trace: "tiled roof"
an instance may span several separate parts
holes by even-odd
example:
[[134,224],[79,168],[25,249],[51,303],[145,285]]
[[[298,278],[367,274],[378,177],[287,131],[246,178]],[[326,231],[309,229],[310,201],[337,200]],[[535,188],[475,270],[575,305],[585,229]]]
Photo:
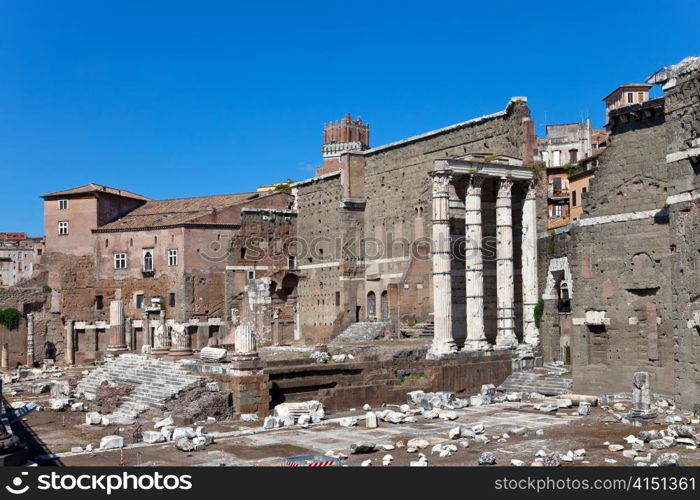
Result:
[[161,200],[151,200],[115,221],[102,226],[98,230],[142,229],[165,226],[171,226],[194,222],[201,217],[212,214],[220,210],[260,197],[261,193],[252,192],[187,198],[181,198]]
[[42,195],[43,198],[61,196],[65,196],[81,194],[87,194],[95,192],[102,192],[125,197],[142,200],[150,200],[147,197],[134,193],[128,191],[110,187],[94,183],[87,183],[89,184],[65,190]]

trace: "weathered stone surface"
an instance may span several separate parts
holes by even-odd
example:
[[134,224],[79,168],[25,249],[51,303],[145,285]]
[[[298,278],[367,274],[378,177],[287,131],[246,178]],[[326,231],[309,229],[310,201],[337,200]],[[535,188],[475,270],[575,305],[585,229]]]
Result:
[[357,418],[353,417],[344,417],[339,419],[339,425],[343,427],[352,427],[357,426],[358,420],[357,422]]
[[162,432],[156,431],[143,431],[142,435],[142,439],[144,443],[157,443],[165,441],[165,436],[163,436]]
[[168,426],[172,426],[174,424],[173,417],[169,416],[165,418],[161,420],[160,420],[154,424],[154,428],[157,429]]
[[656,463],[659,466],[679,466],[679,455],[676,453],[663,453],[657,458]]
[[360,454],[371,453],[376,450],[376,443],[369,441],[364,441],[360,442],[355,442],[350,445],[350,449],[352,454]]
[[478,464],[481,465],[495,465],[497,461],[497,458],[495,454],[491,452],[484,452],[479,456],[478,460]]
[[378,420],[376,415],[374,412],[368,411],[365,418],[366,426],[368,428],[374,428],[378,427]]
[[561,466],[561,459],[559,454],[555,452],[550,453],[546,454],[542,457],[542,462],[545,467],[557,467]]
[[108,435],[110,436],[105,436],[101,438],[100,445],[100,449],[104,450],[109,449],[121,448],[124,447],[124,441],[123,437],[114,435]]
[[85,416],[85,420],[86,424],[91,425],[100,425],[102,421],[102,416],[97,412],[88,412]]

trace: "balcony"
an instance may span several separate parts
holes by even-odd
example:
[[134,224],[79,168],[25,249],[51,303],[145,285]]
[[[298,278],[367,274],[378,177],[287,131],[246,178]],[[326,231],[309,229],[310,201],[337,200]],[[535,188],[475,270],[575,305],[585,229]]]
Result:
[[552,186],[549,186],[548,193],[548,198],[555,200],[562,199],[569,199],[570,196],[568,188],[562,188],[556,189]]

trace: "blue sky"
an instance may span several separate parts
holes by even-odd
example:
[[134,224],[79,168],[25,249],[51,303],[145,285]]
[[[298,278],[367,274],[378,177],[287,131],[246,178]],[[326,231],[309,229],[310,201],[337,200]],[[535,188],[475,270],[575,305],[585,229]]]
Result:
[[693,0],[659,1],[563,2],[540,1],[440,2],[386,1],[312,2],[150,1],[0,1],[0,166],[4,182],[0,231],[43,232],[41,194],[93,181],[160,198],[254,190],[260,184],[310,177],[319,163],[322,124],[352,112],[371,124],[371,145],[377,145],[502,109],[511,96],[527,95],[540,136],[546,123],[575,122],[588,115],[598,127],[605,119],[601,98],[621,82],[640,81],[660,67],[700,53],[700,2]]

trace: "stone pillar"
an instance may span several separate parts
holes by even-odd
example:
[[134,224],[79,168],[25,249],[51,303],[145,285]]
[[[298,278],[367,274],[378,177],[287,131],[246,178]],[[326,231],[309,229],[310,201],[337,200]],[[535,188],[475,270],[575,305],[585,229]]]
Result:
[[512,209],[511,193],[513,182],[505,178],[499,182],[496,204],[497,250],[497,331],[496,346],[500,348],[517,348],[518,342],[515,331],[514,285],[513,266]]
[[66,365],[71,365],[75,364],[75,341],[74,320],[68,319],[65,326],[66,331],[65,335],[66,355]]
[[165,311],[161,310],[159,314],[159,321],[154,333],[154,340],[152,353],[160,355],[169,353],[171,346],[171,342],[170,333],[165,321]]
[[124,305],[122,300],[112,300],[110,303],[110,315],[109,338],[109,342],[107,348],[107,352],[115,352],[127,350],[126,341],[126,334],[124,322]]
[[481,191],[484,178],[477,176],[471,176],[467,188],[465,199],[465,245],[466,295],[466,312],[467,336],[464,346],[464,350],[487,350],[492,349],[485,336],[484,318],[482,235]]
[[252,327],[248,325],[239,325],[236,330],[234,336],[235,352],[234,357],[237,359],[258,359],[259,357],[257,352],[256,339],[255,333]]
[[534,346],[539,345],[540,341],[539,331],[535,324],[535,317],[534,312],[538,299],[537,226],[536,199],[536,191],[534,182],[529,185],[523,205],[522,220],[521,268],[523,307],[523,334],[525,342]]
[[433,238],[432,265],[434,323],[434,337],[428,353],[429,357],[437,357],[457,351],[457,347],[452,336],[452,318],[451,309],[452,305],[451,288],[451,245],[449,221],[449,189],[452,176],[449,172],[438,171],[432,173],[433,215],[432,234]]
[[8,344],[4,343],[1,348],[0,357],[0,370],[5,371],[9,371],[9,351]]
[[131,317],[125,317],[125,333],[126,347],[127,351],[133,351],[135,347],[134,329],[132,319]]
[[187,356],[193,353],[191,345],[191,341],[187,325],[178,323],[173,325],[171,328],[171,347],[169,353],[170,356]]
[[144,311],[142,321],[142,345],[145,350],[149,350],[151,348],[152,344],[150,328],[149,319],[149,315],[147,311]]
[[34,343],[34,317],[33,313],[27,313],[27,326],[26,349],[26,362],[29,367],[33,367],[35,362]]

